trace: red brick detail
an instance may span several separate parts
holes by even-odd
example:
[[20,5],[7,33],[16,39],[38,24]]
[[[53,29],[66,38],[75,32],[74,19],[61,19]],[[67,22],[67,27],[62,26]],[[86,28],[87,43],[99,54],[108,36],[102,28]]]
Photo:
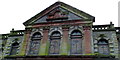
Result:
[[30,32],[32,32],[28,30],[27,32],[26,30],[25,38],[25,42],[24,40],[25,44],[25,53],[27,53],[29,46],[28,45],[30,37]]
[[48,30],[43,30],[43,35],[42,44],[46,43],[48,39]]
[[65,29],[64,27],[63,32],[63,42],[67,42],[66,43],[68,42],[68,29],[67,28]]
[[90,54],[91,52],[91,34],[90,27],[84,27],[84,42],[85,46],[84,44],[85,50],[85,54]]
[[82,25],[88,23],[88,22],[77,20],[73,20],[71,21],[67,21],[60,23],[62,22],[52,22],[42,23],[36,24],[32,26],[33,28],[40,27],[49,26],[53,26],[66,25]]

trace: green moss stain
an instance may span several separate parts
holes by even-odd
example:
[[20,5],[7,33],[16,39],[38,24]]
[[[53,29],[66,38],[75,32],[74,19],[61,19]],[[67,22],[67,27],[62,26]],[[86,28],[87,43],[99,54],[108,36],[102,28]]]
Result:
[[46,49],[46,44],[41,44],[40,48],[39,55],[45,55]]
[[26,55],[25,54],[26,44],[27,40],[26,42],[27,36],[27,35],[24,35],[24,39],[21,45],[23,46],[20,48],[20,50],[19,55],[22,56]]
[[48,55],[49,53],[49,48],[50,44],[48,40],[46,46],[46,50],[44,51],[46,51],[45,55]]
[[44,55],[42,56],[47,55],[49,54],[49,46],[50,44],[48,40],[47,39],[46,43],[42,44],[41,45],[39,53],[40,56]]
[[60,54],[63,55],[68,55],[68,44],[66,42],[62,42],[61,47],[60,51],[61,50]]

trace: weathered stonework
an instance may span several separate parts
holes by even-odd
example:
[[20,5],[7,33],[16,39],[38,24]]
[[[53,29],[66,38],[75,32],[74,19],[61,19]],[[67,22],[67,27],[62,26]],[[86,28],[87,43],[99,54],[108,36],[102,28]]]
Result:
[[[23,23],[25,26],[25,30],[16,30],[12,29],[9,34],[0,34],[0,55],[1,53],[0,58],[1,58],[5,60],[11,60],[9,59],[16,60],[34,60],[32,59],[39,60],[49,60],[53,59],[64,60],[87,60],[108,60],[112,59],[112,60],[116,59],[120,57],[120,28],[118,27],[114,27],[114,24],[111,23],[106,25],[93,25],[93,22],[95,22],[95,17],[92,16],[82,11],[78,10],[77,9],[62,2],[56,2],[56,3],[46,9],[40,13],[36,15],[27,21]],[[100,51],[101,51],[98,43],[101,39],[105,40],[101,42],[103,45],[108,43],[108,46],[109,54],[101,54]],[[12,49],[12,44],[16,41],[16,39],[19,44],[19,48],[15,46],[17,53],[13,55],[10,54]],[[29,55],[32,43],[33,43],[32,50],[33,48],[32,52],[36,49],[35,52],[37,50],[37,54],[35,55],[33,54]],[[54,49],[53,50],[51,54],[50,52],[51,52],[50,48]],[[102,48],[103,48],[107,46],[102,46]],[[35,45],[39,43],[39,47],[38,45]],[[38,35],[36,34],[39,33]],[[37,49],[36,48],[37,47]]]

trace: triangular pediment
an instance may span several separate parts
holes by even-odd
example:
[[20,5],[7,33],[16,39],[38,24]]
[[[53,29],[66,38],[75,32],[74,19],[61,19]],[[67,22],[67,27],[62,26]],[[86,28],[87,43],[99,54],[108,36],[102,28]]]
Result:
[[56,22],[60,21],[73,20],[84,19],[84,18],[77,15],[71,12],[70,12],[67,10],[60,7],[58,7],[54,9],[39,19],[34,22],[34,23],[38,23],[49,22],[55,22],[58,21]]
[[47,8],[33,17],[28,20],[22,24],[26,25],[24,26],[28,25],[41,23],[52,22],[56,22],[57,20],[57,22],[61,21],[76,20],[90,20],[94,22],[94,17],[88,14],[73,7],[71,7],[71,6],[66,4],[62,2],[56,2],[56,3]]

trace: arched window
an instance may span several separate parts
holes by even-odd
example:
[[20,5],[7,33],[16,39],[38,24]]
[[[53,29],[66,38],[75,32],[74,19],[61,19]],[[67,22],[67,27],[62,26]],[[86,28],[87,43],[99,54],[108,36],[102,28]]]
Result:
[[10,55],[16,55],[19,47],[19,43],[18,42],[14,42],[11,47]]
[[72,54],[82,54],[82,34],[79,30],[75,30],[71,33],[70,38],[71,38],[70,43],[71,47],[70,52]]
[[108,41],[107,40],[102,38],[102,40],[101,38],[98,42],[98,49],[99,53],[104,54],[109,54],[109,50]]
[[54,31],[50,37],[50,47],[49,54],[59,54],[60,46],[61,35],[60,32],[56,31],[55,32]]
[[39,32],[35,32],[37,33],[34,33],[31,39],[30,44],[30,48],[28,53],[30,54],[28,55],[37,55],[39,52],[40,42],[42,37],[40,33]]

